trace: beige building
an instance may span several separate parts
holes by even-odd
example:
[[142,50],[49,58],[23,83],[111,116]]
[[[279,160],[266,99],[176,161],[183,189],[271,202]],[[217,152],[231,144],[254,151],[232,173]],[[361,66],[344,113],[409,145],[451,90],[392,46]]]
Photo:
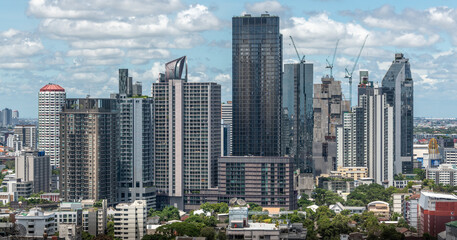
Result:
[[339,166],[337,170],[338,171],[331,171],[331,175],[335,176],[340,176],[344,178],[351,178],[355,180],[358,180],[362,178],[367,178],[368,176],[368,168],[366,167],[343,167]]
[[131,203],[121,203],[116,206],[116,211],[114,217],[114,234],[116,238],[123,239],[127,239],[131,240],[134,239],[141,240],[146,233],[147,217],[147,208],[146,201],[142,200],[138,200]]
[[398,213],[402,214],[403,212],[403,208],[405,200],[405,199],[409,198],[412,194],[413,193],[394,193],[393,196],[393,211],[394,213]]
[[81,240],[82,238],[82,230],[81,226],[77,226],[77,224],[73,223],[71,223],[66,224],[59,224],[58,229],[59,237],[61,238],[65,238],[65,240]]
[[373,201],[367,205],[367,209],[372,212],[378,217],[386,218],[390,218],[390,208],[388,203],[387,202],[379,201]]

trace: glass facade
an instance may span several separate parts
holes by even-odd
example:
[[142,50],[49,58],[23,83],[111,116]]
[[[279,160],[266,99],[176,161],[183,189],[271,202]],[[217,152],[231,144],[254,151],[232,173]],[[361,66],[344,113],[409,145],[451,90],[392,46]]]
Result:
[[260,156],[280,156],[280,150],[281,93],[282,63],[282,36],[279,30],[279,17],[270,16],[263,13],[261,17],[252,17],[248,15],[232,18],[232,71],[233,80],[232,84],[233,98],[233,143],[232,155],[237,156],[251,155]]
[[[394,121],[395,151],[396,160],[401,156],[402,159],[410,159],[412,162],[413,150],[413,83],[410,66],[409,59],[404,58],[403,54],[399,53],[395,55],[395,59],[384,77],[382,81],[383,94],[385,94],[387,103],[394,107]],[[406,173],[413,169],[406,168],[408,169],[401,171]],[[400,170],[400,165],[398,165],[397,170]],[[408,162],[403,164],[405,164],[409,166]]]
[[313,63],[299,63],[295,64],[284,64],[284,73],[282,83],[282,106],[281,135],[281,155],[287,155],[294,159],[295,168],[299,168],[305,172],[312,172],[312,150],[313,128]]

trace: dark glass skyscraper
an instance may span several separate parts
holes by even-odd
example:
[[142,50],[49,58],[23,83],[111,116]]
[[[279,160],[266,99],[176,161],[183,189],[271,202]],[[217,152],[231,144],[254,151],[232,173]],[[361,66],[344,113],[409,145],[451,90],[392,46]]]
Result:
[[410,66],[409,59],[404,58],[404,54],[397,53],[393,62],[382,81],[382,86],[383,92],[386,96],[386,102],[394,107],[394,125],[395,147],[394,153],[395,155],[395,174],[412,172],[413,140],[413,83]]
[[282,81],[282,109],[281,132],[281,155],[287,155],[294,159],[295,168],[300,168],[301,171],[312,172],[312,152],[313,130],[313,63],[298,63],[294,64],[284,64],[284,73]]
[[259,17],[253,17],[248,14],[232,18],[232,38],[233,114],[233,144],[232,155],[237,156],[251,155],[260,156],[279,156],[281,152],[280,144],[281,106],[282,58],[282,38],[279,27],[279,17],[263,14]]

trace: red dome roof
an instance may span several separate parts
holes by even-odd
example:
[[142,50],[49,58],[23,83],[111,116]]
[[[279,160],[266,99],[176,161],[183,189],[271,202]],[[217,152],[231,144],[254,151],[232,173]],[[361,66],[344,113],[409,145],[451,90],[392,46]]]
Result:
[[50,83],[46,85],[40,89],[40,92],[45,91],[59,91],[63,92],[66,90],[60,86],[56,84],[55,84]]

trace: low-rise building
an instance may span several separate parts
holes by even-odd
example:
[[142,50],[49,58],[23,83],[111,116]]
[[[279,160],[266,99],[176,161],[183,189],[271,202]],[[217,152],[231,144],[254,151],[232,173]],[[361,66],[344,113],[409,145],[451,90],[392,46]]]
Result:
[[[444,232],[444,234],[440,233],[438,237],[438,240],[457,240],[457,221],[454,221],[446,223],[446,229]],[[444,235],[444,239],[443,236],[440,235]]]
[[331,175],[338,176],[345,178],[350,178],[354,180],[357,180],[363,178],[367,178],[368,176],[368,168],[366,167],[346,167],[338,166],[337,171],[331,171]]
[[40,199],[49,200],[47,201],[56,202],[60,202],[60,193],[45,193],[40,195]]
[[57,230],[57,225],[55,221],[55,213],[47,213],[43,212],[40,208],[33,208],[27,213],[20,213],[15,216],[17,229],[19,230],[19,236],[32,237],[36,237],[40,238],[46,236],[52,236]]
[[409,193],[394,193],[393,196],[393,209],[392,209],[394,213],[397,213],[402,214],[403,212],[403,208],[405,200],[411,196],[413,194]]
[[403,214],[404,218],[410,226],[416,228],[417,230],[418,222],[418,207],[420,194],[415,194],[410,197],[407,201],[404,201],[404,210]]
[[58,228],[59,236],[59,238],[63,238],[66,240],[81,240],[82,238],[82,227],[77,225],[78,224],[72,223],[74,224],[60,224]]
[[116,206],[116,211],[114,217],[114,234],[116,238],[123,239],[134,239],[141,240],[146,233],[147,215],[147,206],[146,201],[142,200],[137,200],[132,203],[121,203]]
[[389,205],[387,202],[379,201],[372,201],[374,202],[370,202],[367,206],[367,210],[372,212],[379,218],[384,218],[389,219],[390,217],[390,210]]
[[457,196],[451,194],[447,194],[428,192],[421,192],[421,195],[419,199],[419,210],[418,214],[419,218],[418,225],[418,231],[420,235],[428,233],[432,236],[437,236],[441,232],[445,230],[445,224],[452,221],[457,220]]
[[437,168],[431,168],[427,169],[427,178],[430,179],[434,180],[436,184],[450,185],[453,186],[457,185],[457,165],[455,164],[442,164]]
[[318,187],[321,188],[340,194],[345,193],[349,194],[350,193],[355,189],[355,182],[353,179],[349,178],[344,178],[331,175],[333,176],[327,177],[319,177],[318,180]]
[[366,207],[350,206],[345,206],[339,202],[335,203],[337,204],[331,205],[330,204],[329,209],[333,211],[337,214],[340,213],[345,210],[349,210],[350,212],[350,214],[362,214],[366,209]]

